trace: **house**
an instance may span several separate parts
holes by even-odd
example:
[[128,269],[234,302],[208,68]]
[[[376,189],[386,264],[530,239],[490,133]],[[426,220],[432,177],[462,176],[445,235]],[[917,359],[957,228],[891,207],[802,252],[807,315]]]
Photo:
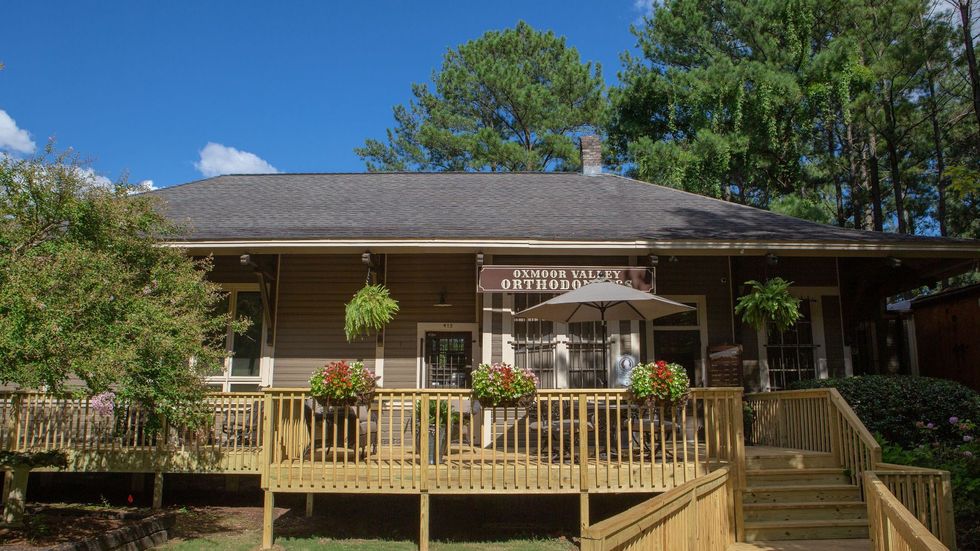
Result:
[[[921,469],[911,472],[881,463],[881,449],[835,389],[780,392],[799,379],[880,371],[884,297],[975,268],[980,252],[976,241],[895,235],[836,228],[601,172],[597,138],[583,138],[583,173],[404,173],[227,175],[150,192],[171,219],[187,226],[186,235],[168,244],[214,260],[209,277],[228,291],[228,312],[253,319],[247,334],[225,336],[230,355],[222,373],[211,378],[210,423],[200,431],[148,430],[138,409],[120,406],[105,420],[92,413],[88,399],[24,392],[0,394],[0,447],[12,451],[65,450],[70,472],[153,473],[154,504],[159,506],[165,473],[260,476],[264,496],[263,548],[272,548],[276,494],[306,494],[309,515],[315,493],[417,494],[420,503],[419,548],[427,549],[430,497],[457,494],[560,494],[578,496],[584,549],[612,549],[660,536],[707,550],[724,550],[736,540],[799,538],[865,538],[896,522],[913,526],[934,550],[951,541],[952,515],[948,473]],[[612,322],[607,333],[591,322],[566,324],[518,318],[516,312],[601,277],[692,305],[694,310],[653,320]],[[786,278],[801,301],[802,319],[787,331],[757,330],[739,322],[733,308],[749,280]],[[320,407],[308,391],[310,372],[333,360],[361,360],[382,379],[369,404],[356,408]],[[506,362],[534,370],[541,381],[533,405],[483,408],[468,391],[470,369],[482,362]],[[635,403],[622,387],[630,365],[658,358],[685,365],[694,387],[687,402],[666,407]],[[378,336],[348,343],[344,334],[344,304],[368,281],[386,284],[401,310]],[[597,493],[663,494],[606,522],[591,523],[588,500]],[[17,520],[31,467],[9,466],[5,520]],[[751,425],[753,448],[746,449],[743,431],[743,389],[775,391],[748,394],[758,413]]]
[[[800,379],[884,371],[882,317],[886,296],[976,268],[980,247],[976,241],[902,235],[836,228],[610,174],[588,163],[581,173],[391,173],[227,175],[154,191],[170,217],[188,227],[186,236],[172,244],[199,256],[214,255],[212,278],[231,292],[230,310],[260,319],[250,335],[227,338],[231,358],[223,375],[212,380],[217,391],[305,386],[312,370],[330,360],[359,359],[381,376],[381,385],[390,388],[448,388],[465,386],[467,371],[479,363],[500,361],[533,368],[546,388],[607,388],[623,383],[615,359],[630,355],[635,360],[667,359],[683,364],[698,387],[721,381],[750,389],[779,390]],[[610,365],[601,365],[601,333],[593,323],[562,324],[514,318],[516,312],[599,276],[630,282],[697,308],[693,312],[648,322],[612,323],[609,331]],[[748,280],[787,278],[802,301],[802,320],[786,332],[758,331],[740,322],[732,311]],[[379,338],[348,343],[342,334],[344,304],[368,277],[387,285],[402,311]],[[712,367],[707,348],[739,346],[741,374]],[[598,140],[585,139],[582,159],[598,159]]]

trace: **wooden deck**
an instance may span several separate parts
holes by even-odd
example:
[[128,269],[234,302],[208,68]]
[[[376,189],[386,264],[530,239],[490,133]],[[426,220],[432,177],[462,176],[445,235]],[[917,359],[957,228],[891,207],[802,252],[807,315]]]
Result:
[[743,542],[737,543],[728,547],[728,551],[825,551],[829,550],[838,551],[868,551],[872,550],[871,541],[867,539],[824,539],[822,540],[803,540],[760,542],[747,543]]

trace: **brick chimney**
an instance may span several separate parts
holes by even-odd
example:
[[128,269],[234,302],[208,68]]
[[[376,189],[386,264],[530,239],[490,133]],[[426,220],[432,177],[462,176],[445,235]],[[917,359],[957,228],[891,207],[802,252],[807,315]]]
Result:
[[582,166],[582,173],[587,176],[601,175],[602,171],[602,162],[601,141],[599,137],[595,135],[588,135],[580,137],[580,150]]

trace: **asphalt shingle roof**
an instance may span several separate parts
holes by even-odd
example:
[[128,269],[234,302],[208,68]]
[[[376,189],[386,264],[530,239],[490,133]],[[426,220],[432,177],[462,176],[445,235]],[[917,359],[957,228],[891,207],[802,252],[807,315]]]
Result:
[[278,174],[221,176],[149,192],[163,200],[168,217],[189,227],[188,241],[313,239],[527,239],[582,241],[680,240],[689,241],[713,240],[820,241],[847,243],[895,243],[928,241],[938,239],[844,229],[815,223],[613,175],[589,176],[574,173],[338,173],[334,174]]

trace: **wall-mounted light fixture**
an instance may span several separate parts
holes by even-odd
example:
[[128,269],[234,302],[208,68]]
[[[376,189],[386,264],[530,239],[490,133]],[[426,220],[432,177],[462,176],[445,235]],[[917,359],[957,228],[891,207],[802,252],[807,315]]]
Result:
[[668,258],[668,262],[673,263],[675,263],[679,261],[678,257],[673,255],[672,255]]
[[443,308],[452,306],[452,304],[448,302],[447,297],[447,291],[444,287],[440,292],[438,302],[432,306]]
[[484,264],[484,253],[480,252],[476,253],[476,266],[479,268],[483,266]]
[[648,262],[651,267],[655,267],[657,266],[659,262],[659,257],[656,255],[652,254],[648,256]]
[[901,267],[902,263],[902,259],[895,257],[887,257],[886,260],[888,264],[891,268],[896,268]]
[[777,265],[779,262],[779,257],[774,253],[767,253],[766,256],[766,260],[768,265],[773,266]]

